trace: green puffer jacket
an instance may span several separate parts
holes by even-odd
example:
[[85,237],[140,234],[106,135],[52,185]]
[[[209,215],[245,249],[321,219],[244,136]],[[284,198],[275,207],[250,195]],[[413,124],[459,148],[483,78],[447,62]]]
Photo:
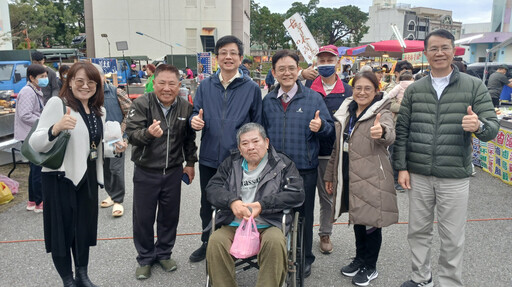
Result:
[[464,178],[471,175],[472,140],[471,133],[463,130],[462,125],[462,119],[467,113],[468,106],[472,106],[473,111],[484,125],[484,130],[474,134],[482,141],[488,141],[495,138],[499,129],[499,125],[489,93],[482,81],[477,78],[459,72],[457,68],[453,66],[453,70],[449,84],[444,90],[439,101],[430,76],[425,77],[409,86],[405,92],[396,123],[396,140],[394,145],[393,164],[396,170],[407,170],[412,173],[443,178]]

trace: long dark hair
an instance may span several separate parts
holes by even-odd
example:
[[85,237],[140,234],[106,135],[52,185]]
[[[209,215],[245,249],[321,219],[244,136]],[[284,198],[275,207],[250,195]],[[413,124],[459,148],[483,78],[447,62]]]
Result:
[[70,83],[71,81],[79,70],[83,69],[89,79],[96,82],[96,91],[94,95],[89,99],[89,104],[92,111],[98,116],[102,116],[101,108],[104,102],[104,94],[102,86],[102,80],[100,75],[98,71],[91,63],[87,62],[78,62],[73,64],[69,70],[67,76],[67,80],[63,82],[63,86],[60,92],[59,96],[66,101],[68,106],[77,112],[81,103],[78,99],[76,99],[72,92]]

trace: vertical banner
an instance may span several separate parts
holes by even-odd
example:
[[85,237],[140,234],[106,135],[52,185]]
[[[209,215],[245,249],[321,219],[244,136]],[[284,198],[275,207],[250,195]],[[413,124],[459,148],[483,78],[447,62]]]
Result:
[[482,169],[499,178],[505,183],[512,184],[512,131],[500,127],[497,137],[493,140],[488,142],[480,142],[473,134],[473,164],[482,166]]
[[310,31],[303,20],[301,16],[297,13],[296,13],[284,21],[283,24],[292,38],[301,53],[308,64],[313,64],[313,60],[314,60],[319,49],[319,48]]
[[196,66],[201,67],[202,65],[202,69],[200,72],[198,68],[198,70],[198,74],[201,73],[213,74],[212,73],[212,56],[210,52],[203,52],[201,53],[197,53],[198,65]]

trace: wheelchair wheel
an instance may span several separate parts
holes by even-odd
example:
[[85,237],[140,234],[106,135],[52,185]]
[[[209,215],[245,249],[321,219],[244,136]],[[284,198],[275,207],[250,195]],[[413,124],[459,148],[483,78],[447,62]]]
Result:
[[293,287],[304,287],[304,275],[303,270],[305,262],[305,258],[302,246],[303,246],[303,219],[299,217],[299,213],[297,211],[294,215],[291,227],[288,235],[289,237],[288,264],[288,272],[286,282],[286,286]]

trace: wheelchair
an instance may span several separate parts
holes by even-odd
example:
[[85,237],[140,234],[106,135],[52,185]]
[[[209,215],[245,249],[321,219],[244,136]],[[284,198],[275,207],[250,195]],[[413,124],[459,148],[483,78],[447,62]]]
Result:
[[[286,278],[283,286],[292,287],[304,287],[304,276],[305,256],[303,248],[303,239],[304,219],[299,216],[299,212],[294,211],[291,223],[287,232],[286,220],[287,216],[291,215],[291,210],[284,210],[282,219],[281,228],[282,231],[287,240],[288,270]],[[254,268],[259,269],[256,256],[244,259],[235,259],[235,274]],[[211,232],[213,233],[216,227],[215,217],[216,218],[217,209],[214,209],[212,215],[212,228]],[[206,287],[212,287],[208,272],[207,261],[206,264]]]

